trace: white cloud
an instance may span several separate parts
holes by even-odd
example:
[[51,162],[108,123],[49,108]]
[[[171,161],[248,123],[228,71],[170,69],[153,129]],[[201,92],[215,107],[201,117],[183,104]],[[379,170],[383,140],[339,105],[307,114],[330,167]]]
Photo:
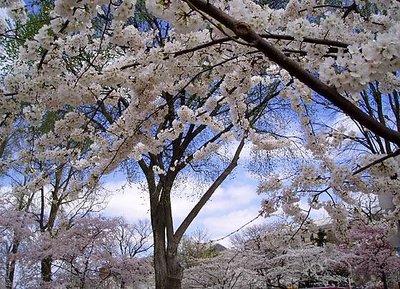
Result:
[[7,13],[7,9],[5,8],[0,8],[0,18],[4,19],[9,18]]
[[[255,217],[258,213],[262,196],[256,195],[256,183],[252,180],[253,185],[248,183],[250,181],[243,178],[226,183],[216,191],[214,195],[211,199],[205,206],[188,230],[189,232],[199,228],[203,229],[207,231],[211,239],[217,239],[234,231]],[[128,186],[122,181],[113,181],[105,183],[105,188],[109,191],[114,193],[110,198],[105,214],[112,216],[122,216],[131,222],[135,222],[140,219],[149,218],[150,214],[149,207],[149,197],[138,185]],[[198,198],[185,196],[185,194],[174,195],[172,199],[172,209],[174,218],[175,230],[197,202]],[[230,240],[225,240],[220,242],[228,246]],[[256,223],[265,221],[263,218],[259,218]]]
[[104,214],[116,217],[123,217],[130,222],[135,222],[140,219],[149,218],[150,214],[149,207],[149,198],[147,194],[141,189],[139,185],[135,185],[129,186],[123,181],[118,181],[116,182],[109,182],[105,184],[105,189],[112,194],[109,201],[106,209]]
[[212,199],[206,206],[204,213],[211,214],[228,212],[243,207],[247,206],[259,197],[255,193],[257,189],[253,186],[246,184],[242,184],[232,183],[227,185],[223,186],[216,191]]

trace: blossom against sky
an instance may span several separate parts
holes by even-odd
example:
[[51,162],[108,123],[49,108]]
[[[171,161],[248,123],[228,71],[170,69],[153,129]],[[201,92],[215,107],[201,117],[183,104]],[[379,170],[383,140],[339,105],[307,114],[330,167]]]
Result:
[[[210,201],[206,204],[205,208],[201,211],[189,230],[204,229],[209,235],[210,239],[218,239],[237,229],[258,215],[261,207],[261,201],[263,196],[257,195],[256,191],[257,187],[257,182],[245,176],[231,179],[218,189]],[[123,179],[119,181],[112,181],[105,183],[105,188],[111,192],[114,192],[109,201],[105,214],[113,216],[122,216],[130,222],[134,222],[140,219],[150,218],[149,203],[148,194],[142,191],[139,185],[127,185]],[[198,199],[189,192],[172,196],[172,209],[175,217],[174,221],[176,229],[195,204]],[[253,224],[264,222],[263,218],[259,218]],[[228,240],[224,240],[224,244],[229,243]]]
[[[265,196],[257,194],[257,189],[258,181],[253,177],[241,166],[232,177],[225,182],[216,192],[211,199],[205,206],[189,229],[189,233],[198,229],[204,229],[208,234],[211,240],[216,240],[225,245],[229,245],[229,238],[220,239],[235,231],[253,219],[258,215],[261,208],[261,202]],[[149,219],[150,213],[148,194],[141,189],[140,185],[128,185],[122,177],[115,174],[109,176],[104,185],[105,189],[111,194],[109,201],[104,213],[111,216],[121,216],[133,223],[141,219]],[[189,182],[186,186],[188,191],[172,197],[172,207],[174,218],[175,230],[199,199],[191,191],[196,187],[194,182]],[[312,212],[311,217],[315,220],[323,220],[327,218],[326,212],[322,210]],[[278,217],[271,217],[267,218],[259,217],[248,225],[253,225],[274,220]],[[308,209],[306,200],[300,204],[304,209]],[[278,215],[283,212],[279,210],[276,214]]]

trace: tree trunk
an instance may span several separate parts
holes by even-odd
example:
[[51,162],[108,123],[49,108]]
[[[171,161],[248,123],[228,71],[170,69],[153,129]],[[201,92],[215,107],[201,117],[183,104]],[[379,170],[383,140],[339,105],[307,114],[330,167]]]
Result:
[[45,282],[50,282],[52,279],[52,274],[51,269],[52,263],[52,259],[51,257],[47,257],[41,260],[41,273],[42,281]]
[[171,253],[165,252],[165,250],[160,249],[156,249],[156,244],[154,247],[154,261],[156,285],[156,289],[181,289],[181,286],[183,274],[183,269],[179,263],[177,259],[177,252]]
[[177,249],[173,249],[167,250],[165,234],[165,230],[163,216],[159,214],[152,219],[153,225],[154,253],[154,263],[155,273],[156,289],[181,289],[181,283],[183,275],[183,269],[178,261],[177,254]]
[[16,262],[15,255],[18,251],[19,243],[18,241],[14,240],[11,251],[11,257],[7,260],[6,269],[6,289],[12,289],[13,287],[13,283],[15,274]]
[[[147,179],[150,196],[150,206],[154,245],[154,265],[155,271],[156,289],[181,289],[181,285],[183,276],[183,269],[178,260],[178,245],[184,233],[200,211],[211,197],[216,190],[237,165],[238,160],[245,143],[245,138],[243,138],[239,145],[231,162],[213,183],[200,199],[183,221],[176,231],[174,231],[170,194],[177,172],[170,173],[160,179],[160,183],[156,185],[153,172],[146,166],[144,162],[139,163],[145,174]],[[148,167],[152,167],[157,162],[154,162]]]
[[177,250],[174,251],[176,252],[168,252],[167,255],[167,284],[166,288],[181,289],[181,285],[183,276],[183,269],[179,262],[177,258]]
[[155,273],[156,289],[165,289],[166,287],[167,265],[165,257],[165,239],[158,235],[160,234],[160,233],[153,229],[154,247],[154,265]]
[[382,279],[383,284],[383,288],[385,289],[389,289],[387,281],[387,278],[385,272],[382,272],[381,281]]

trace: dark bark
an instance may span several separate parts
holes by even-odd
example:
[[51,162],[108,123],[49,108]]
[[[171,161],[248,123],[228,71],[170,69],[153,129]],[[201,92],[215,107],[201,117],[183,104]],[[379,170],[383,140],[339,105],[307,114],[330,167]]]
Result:
[[290,73],[294,77],[298,79],[310,88],[332,103],[349,116],[376,134],[387,140],[400,146],[400,133],[387,127],[361,110],[355,105],[337,92],[336,88],[328,86],[303,68],[296,62],[288,57],[278,49],[265,40],[258,34],[246,23],[238,21],[213,5],[207,0],[184,0],[188,5],[201,12],[213,18],[226,27],[230,29],[235,33],[237,37],[245,41],[250,45],[256,48],[271,60]]
[[47,257],[41,260],[41,271],[42,281],[48,283],[46,282],[50,282],[52,279],[52,274],[51,269],[52,263],[52,259],[51,257]]
[[167,247],[167,241],[170,243],[174,241],[166,238],[167,223],[165,219],[165,212],[170,206],[170,202],[153,203],[151,206],[151,215],[153,231],[154,247],[154,262],[156,285],[156,289],[168,289],[172,288],[181,289],[181,284],[183,269],[180,265],[177,258],[177,250],[170,246]]
[[151,161],[149,165],[145,165],[144,161],[140,161],[139,164],[146,176],[150,197],[151,219],[153,232],[154,248],[154,265],[155,271],[156,289],[180,289],[183,276],[183,268],[178,260],[178,246],[184,234],[197,215],[216,190],[233,170],[237,165],[238,160],[245,143],[245,138],[240,143],[231,162],[203,195],[176,231],[174,232],[171,207],[171,191],[177,172],[168,172],[165,176],[161,176],[157,185],[156,184],[154,173],[150,168],[157,162],[157,157],[151,156]]
[[7,260],[6,269],[6,289],[12,289],[13,287],[15,272],[16,264],[15,255],[18,251],[19,243],[17,240],[14,240],[11,251],[11,257]]
[[383,289],[389,289],[388,283],[387,281],[387,277],[384,271],[383,271],[381,276],[381,280],[383,284]]
[[166,288],[174,288],[178,289],[182,287],[181,286],[183,275],[183,268],[179,262],[177,257],[177,250],[173,251],[175,252],[168,252],[167,255],[167,279]]
[[[156,212],[152,212],[151,217],[152,221],[153,234],[154,246],[154,264],[155,274],[156,288],[161,289],[166,288],[167,265],[165,257],[165,229],[162,223],[162,216]],[[152,207],[152,211],[155,209]]]
[[[45,220],[44,213],[45,215],[44,188],[42,188],[41,193],[41,213],[39,221],[41,231],[44,235],[45,233],[51,234],[55,224],[56,220],[61,204],[61,200],[58,195],[59,191],[61,188],[61,181],[64,165],[57,168],[55,175],[55,182],[54,189],[51,193],[52,201],[48,218],[47,222],[43,221]],[[41,273],[42,281],[46,283],[52,281],[52,256],[47,256],[41,260]],[[68,182],[68,179],[65,181]]]

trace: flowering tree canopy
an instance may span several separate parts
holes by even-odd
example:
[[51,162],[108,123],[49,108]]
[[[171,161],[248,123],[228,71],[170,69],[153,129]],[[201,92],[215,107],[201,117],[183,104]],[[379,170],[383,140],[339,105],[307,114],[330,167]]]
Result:
[[[0,269],[1,283],[2,288],[106,288],[130,286],[147,280],[152,271],[149,258],[141,254],[151,248],[149,223],[128,224],[120,218],[107,218],[96,216],[81,218],[75,223],[68,223],[67,219],[58,229],[50,234],[45,234],[38,230],[32,214],[17,211],[2,205],[0,209],[1,218],[0,229],[2,236],[0,247],[1,264]],[[53,268],[51,281],[43,282],[43,260],[50,260]]]
[[347,258],[353,269],[355,277],[363,281],[364,284],[370,282],[374,285],[380,281],[385,289],[393,287],[399,281],[400,257],[396,253],[388,238],[390,229],[384,224],[366,224],[359,222],[354,225],[350,233],[351,243],[346,246],[341,246],[343,251],[348,253],[348,257]]
[[[342,2],[338,5],[327,1],[291,0],[280,9],[267,1],[233,0],[140,1],[128,0],[56,0],[48,6],[48,20],[21,45],[1,88],[0,110],[1,172],[10,175],[24,166],[19,182],[27,175],[31,176],[19,191],[28,201],[33,192],[45,192],[46,185],[52,187],[50,212],[59,212],[62,204],[79,201],[97,190],[101,177],[124,164],[132,171],[142,171],[149,191],[154,242],[155,268],[157,288],[179,288],[183,273],[177,258],[178,245],[186,230],[215,191],[235,168],[245,143],[251,142],[255,151],[277,152],[281,149],[296,148],[314,161],[300,167],[300,173],[286,182],[281,175],[270,176],[260,184],[260,192],[270,193],[262,208],[266,216],[281,207],[301,222],[310,213],[302,211],[299,204],[301,198],[308,197],[310,209],[324,207],[339,224],[347,218],[334,198],[353,203],[352,194],[361,192],[388,195],[394,206],[389,212],[394,221],[399,212],[398,147],[400,143],[399,97],[397,92],[400,47],[399,0]],[[205,190],[201,192],[198,202],[179,226],[174,229],[171,197],[178,179],[189,174],[196,175],[207,165],[209,174]],[[26,24],[29,15],[35,14],[35,6],[19,0],[2,0],[1,7],[6,7],[12,22],[0,22],[0,36],[3,42],[19,37],[18,28]],[[337,128],[329,131],[315,127],[317,121],[328,126],[334,125],[325,113],[327,107],[343,113],[355,121],[359,129]],[[339,165],[335,156],[345,143],[357,148],[361,139],[368,139],[370,149],[380,142],[385,149],[371,152],[385,155],[376,156],[345,153]],[[44,231],[55,222],[55,214],[42,218]],[[392,107],[393,118],[383,114],[384,106]],[[286,119],[286,127],[276,125],[276,118]],[[320,200],[323,193],[331,197],[330,201]],[[375,112],[370,101],[371,97],[379,109]],[[380,93],[365,93],[371,87]],[[292,127],[300,128],[293,137]],[[222,153],[224,145],[229,148],[228,153]],[[30,140],[21,141],[26,134]]]
[[214,257],[206,259],[197,259],[197,263],[186,271],[184,277],[184,283],[187,288],[266,288],[272,287],[285,289],[292,287],[308,287],[334,285],[338,286],[350,284],[351,280],[346,254],[336,249],[334,243],[324,247],[316,246],[308,242],[301,241],[300,234],[292,239],[293,229],[286,224],[279,224],[250,227],[234,239],[236,248],[221,253]]

